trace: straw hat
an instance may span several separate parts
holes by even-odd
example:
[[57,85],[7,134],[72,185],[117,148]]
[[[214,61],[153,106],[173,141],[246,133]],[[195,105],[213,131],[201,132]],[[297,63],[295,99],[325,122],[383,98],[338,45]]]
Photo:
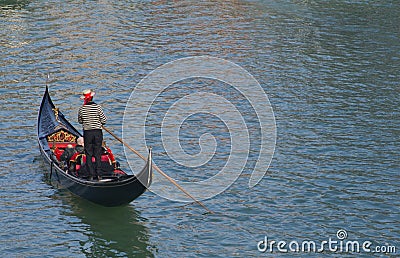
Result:
[[95,94],[95,92],[90,89],[86,89],[88,90],[84,90],[81,97],[79,98],[84,99],[85,99],[93,97]]

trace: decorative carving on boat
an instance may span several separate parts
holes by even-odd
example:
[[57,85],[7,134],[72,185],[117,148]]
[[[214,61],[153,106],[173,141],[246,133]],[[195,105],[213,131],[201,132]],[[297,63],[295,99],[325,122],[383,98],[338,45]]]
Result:
[[60,122],[59,117],[59,108],[54,108],[51,110],[53,110],[56,120],[56,121]]
[[59,130],[47,136],[47,141],[50,142],[76,142],[77,137],[74,135],[62,129]]

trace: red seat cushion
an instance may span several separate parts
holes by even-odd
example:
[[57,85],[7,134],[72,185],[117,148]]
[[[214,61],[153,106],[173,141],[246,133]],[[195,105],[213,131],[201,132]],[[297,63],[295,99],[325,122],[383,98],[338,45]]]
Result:
[[[60,160],[60,158],[65,149],[70,143],[74,149],[76,145],[76,143],[70,142],[57,142],[55,143],[49,143],[50,150],[51,148],[56,156],[57,160],[61,161]],[[54,145],[55,149],[53,150],[53,147]]]

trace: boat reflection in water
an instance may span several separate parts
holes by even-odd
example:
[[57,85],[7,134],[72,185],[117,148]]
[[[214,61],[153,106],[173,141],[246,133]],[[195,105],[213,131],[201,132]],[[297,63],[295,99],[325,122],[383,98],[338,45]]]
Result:
[[79,241],[80,248],[83,254],[87,257],[154,257],[155,247],[150,245],[148,230],[145,225],[145,219],[141,218],[140,213],[133,206],[105,207],[94,204],[86,200],[79,198],[75,198],[72,194],[65,190],[59,190],[58,193],[63,196],[60,198],[65,205],[65,209],[63,210],[61,215],[67,216],[70,226],[78,231],[88,239]]

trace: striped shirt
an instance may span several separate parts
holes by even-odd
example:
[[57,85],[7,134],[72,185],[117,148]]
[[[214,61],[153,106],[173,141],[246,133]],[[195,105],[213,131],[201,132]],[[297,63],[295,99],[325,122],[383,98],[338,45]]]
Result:
[[104,124],[106,123],[107,119],[100,105],[97,104],[93,102],[90,102],[80,107],[78,113],[78,122],[83,125],[83,130],[86,130],[101,129]]

